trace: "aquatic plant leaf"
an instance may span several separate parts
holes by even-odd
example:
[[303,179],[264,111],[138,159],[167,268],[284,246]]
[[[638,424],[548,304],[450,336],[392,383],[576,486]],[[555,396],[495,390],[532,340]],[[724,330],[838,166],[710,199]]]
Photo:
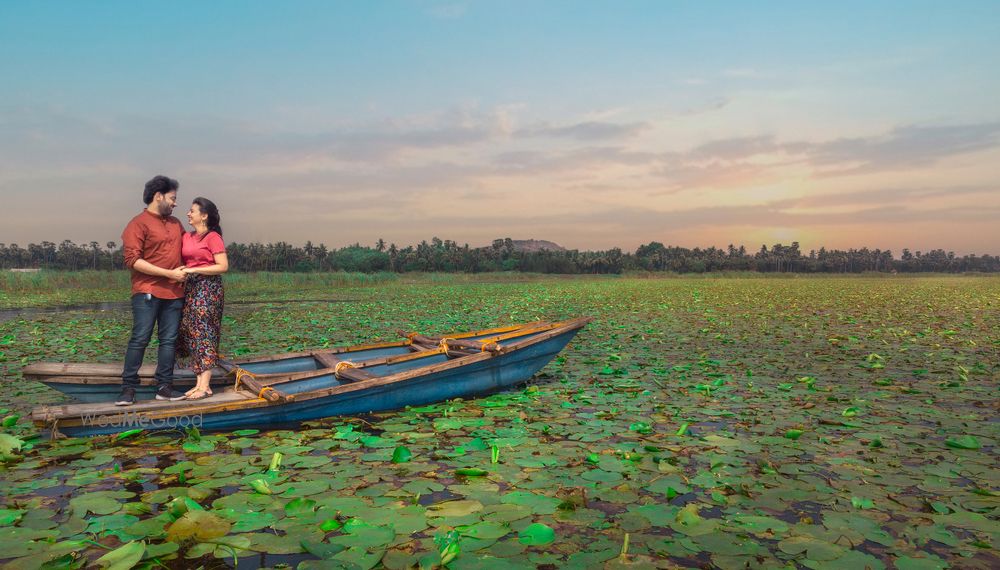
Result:
[[179,496],[169,503],[167,510],[172,517],[176,519],[181,517],[187,512],[193,510],[205,510],[202,506],[187,496]]
[[895,565],[898,570],[944,570],[951,567],[946,561],[936,556],[930,554],[926,554],[921,557],[901,556],[895,559]]
[[320,529],[325,532],[329,532],[338,530],[344,525],[336,519],[327,519],[320,524]]
[[7,433],[0,433],[0,461],[9,461],[17,458],[17,453],[20,452],[25,442],[19,438]]
[[17,522],[27,511],[20,509],[8,509],[0,509],[0,527],[11,525]]
[[520,531],[518,535],[519,543],[531,546],[544,546],[552,543],[555,539],[555,531],[550,527],[542,523],[533,523]]
[[355,547],[346,549],[342,552],[335,555],[333,560],[343,562],[350,565],[345,567],[360,570],[369,570],[378,565],[385,553],[385,549],[374,549]]
[[563,500],[556,498],[523,491],[515,491],[506,494],[501,497],[501,502],[505,504],[528,506],[535,514],[554,514]]
[[344,545],[307,540],[302,540],[300,544],[303,550],[323,560],[327,560],[333,558],[333,556],[346,549]]
[[207,439],[200,439],[196,441],[187,441],[182,446],[183,450],[189,453],[204,453],[213,451],[215,448],[215,442]]
[[117,440],[122,440],[133,437],[140,434],[145,430],[142,429],[135,429],[131,430],[124,431],[116,435],[115,438]]
[[253,551],[279,555],[288,554],[296,554],[304,551],[301,544],[303,538],[300,536],[289,535],[281,536],[276,535],[270,532],[260,532],[242,535],[250,540],[249,549]]
[[98,491],[96,492],[88,493],[72,498],[69,503],[71,508],[76,515],[82,517],[89,513],[100,515],[105,515],[114,513],[121,509],[122,505],[117,499],[132,498],[134,494],[127,491]]
[[95,563],[102,568],[108,570],[129,570],[141,561],[145,553],[145,543],[133,541],[111,551],[97,559]]
[[480,522],[472,525],[456,528],[461,536],[486,540],[493,540],[498,539],[510,533],[511,529],[505,525],[493,522]]
[[286,515],[290,517],[298,517],[310,515],[316,510],[316,501],[308,498],[300,497],[292,500],[287,503],[284,508]]
[[977,438],[969,435],[955,437],[946,439],[946,446],[957,449],[974,450],[980,449],[981,446]]
[[211,512],[193,510],[185,513],[167,528],[167,540],[174,542],[181,542],[187,540],[193,540],[203,542],[218,538],[228,534],[232,526],[231,522]]
[[459,517],[483,510],[483,504],[475,500],[452,500],[433,504],[427,507],[427,516],[432,517]]
[[344,529],[346,534],[331,537],[328,541],[332,544],[337,544],[349,548],[368,548],[381,547],[387,545],[393,541],[396,535],[396,531],[390,526],[378,526],[361,523],[362,524],[345,525]]
[[815,539],[815,538],[803,536],[795,536],[783,540],[778,543],[778,547],[781,551],[792,555],[796,555],[804,553],[806,558],[815,561],[829,561],[837,559],[847,551],[844,547]]
[[403,463],[411,461],[412,457],[412,454],[408,448],[404,446],[399,446],[395,448],[392,457],[392,463]]
[[156,558],[162,558],[170,555],[178,551],[181,547],[176,543],[168,542],[157,544],[147,544],[145,550],[143,560],[150,560]]
[[272,495],[274,492],[267,481],[261,478],[257,478],[252,480],[248,483],[251,488],[256,492],[263,495]]
[[854,507],[860,509],[870,509],[874,507],[874,501],[870,499],[861,497],[854,496],[851,498],[851,502]]

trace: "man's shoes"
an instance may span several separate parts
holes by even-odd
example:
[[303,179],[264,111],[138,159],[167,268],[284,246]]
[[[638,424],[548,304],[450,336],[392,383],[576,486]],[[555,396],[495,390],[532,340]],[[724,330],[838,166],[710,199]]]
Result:
[[156,392],[155,399],[163,401],[177,401],[185,399],[185,394],[183,393],[173,391],[172,387],[168,385],[160,385]]
[[116,406],[127,406],[135,404],[135,389],[130,386],[123,387],[121,392],[115,403]]

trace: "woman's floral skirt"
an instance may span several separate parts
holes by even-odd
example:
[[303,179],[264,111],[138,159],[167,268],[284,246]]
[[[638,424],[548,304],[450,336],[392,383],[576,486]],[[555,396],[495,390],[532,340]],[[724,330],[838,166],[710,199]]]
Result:
[[210,370],[215,366],[218,360],[218,352],[224,303],[224,294],[221,275],[208,276],[197,274],[189,274],[185,281],[185,302],[177,342],[177,356],[182,366],[189,366],[195,374]]

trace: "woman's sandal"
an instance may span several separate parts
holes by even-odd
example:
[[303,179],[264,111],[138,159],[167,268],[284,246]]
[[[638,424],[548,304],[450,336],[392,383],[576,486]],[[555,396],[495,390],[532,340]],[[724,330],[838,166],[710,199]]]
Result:
[[189,400],[198,400],[207,398],[212,395],[211,391],[198,389],[193,392],[184,399]]
[[[201,390],[195,387],[185,392],[185,396],[189,396],[194,393]],[[213,395],[213,391],[209,387],[206,391],[208,395],[209,396]]]

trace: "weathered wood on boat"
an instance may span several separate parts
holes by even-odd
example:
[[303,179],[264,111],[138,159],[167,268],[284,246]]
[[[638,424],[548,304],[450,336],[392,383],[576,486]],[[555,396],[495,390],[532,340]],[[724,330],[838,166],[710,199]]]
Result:
[[343,361],[329,353],[315,353],[313,356],[317,361],[321,363],[323,368],[335,368],[338,363]]
[[259,398],[263,398],[272,402],[285,402],[290,401],[291,397],[277,389],[262,383],[256,379],[252,378],[242,378],[240,384],[252,393],[256,393]]
[[338,379],[345,380],[352,382],[356,382],[370,379],[375,377],[373,374],[359,367],[346,367],[335,373],[335,374]]
[[263,398],[273,402],[285,402],[289,400],[288,395],[260,381],[251,373],[228,361],[220,359],[218,362],[219,366],[227,371],[235,377],[235,388],[243,387],[252,393],[256,393],[259,398]]

